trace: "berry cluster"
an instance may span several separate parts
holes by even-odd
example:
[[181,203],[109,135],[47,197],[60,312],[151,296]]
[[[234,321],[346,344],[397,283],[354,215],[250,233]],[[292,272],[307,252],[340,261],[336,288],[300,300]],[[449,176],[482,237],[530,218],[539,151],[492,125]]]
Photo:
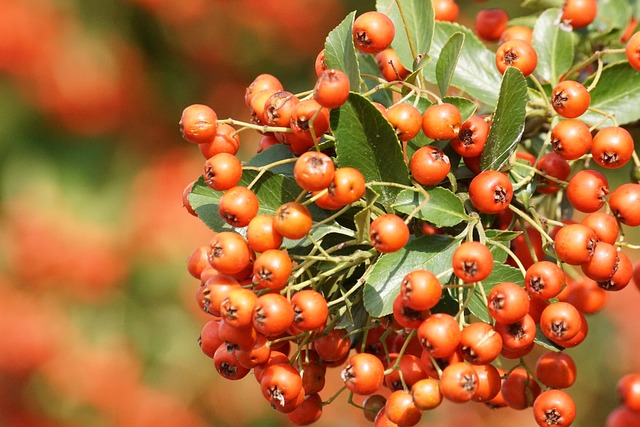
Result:
[[[595,2],[566,2],[565,8],[543,11],[534,28],[509,26],[505,11],[487,8],[477,15],[475,33],[449,21],[456,19],[458,7],[452,0],[427,2],[379,2],[378,10],[350,16],[331,33],[315,64],[317,80],[313,89],[299,94],[289,93],[275,76],[262,73],[246,89],[245,100],[252,121],[220,120],[210,107],[195,103],[184,110],[180,123],[183,138],[197,145],[206,159],[202,176],[184,190],[183,205],[215,231],[209,242],[195,249],[188,260],[188,271],[201,282],[196,300],[212,318],[203,328],[199,343],[222,377],[235,381],[253,372],[265,399],[297,425],[311,424],[321,416],[322,408],[343,392],[378,426],[411,426],[419,423],[423,411],[434,409],[443,399],[519,409],[530,407],[539,426],[569,426],[576,416],[576,405],[564,389],[575,383],[576,365],[564,349],[578,346],[588,335],[588,315],[603,308],[607,291],[620,291],[640,275],[623,248],[639,248],[625,239],[624,228],[640,225],[640,183],[630,182],[610,189],[605,171],[632,164],[636,175],[640,166],[632,138],[613,113],[594,107],[591,92],[617,73],[640,68],[640,32],[630,37],[624,47],[576,55],[575,62],[537,52],[535,36],[548,24],[573,53],[572,28],[586,28],[595,18]],[[474,60],[490,57],[488,76],[497,79],[497,95],[465,79],[461,65],[467,48]],[[253,129],[262,135],[257,155],[244,165],[237,157],[241,132]],[[344,386],[326,401],[320,397],[329,367],[339,367]],[[416,13],[412,19],[438,31],[427,41],[406,25],[408,9]],[[537,344],[549,349],[530,367],[525,358]],[[605,69],[604,55],[621,55],[627,58]],[[629,386],[621,383],[623,401],[633,401]],[[409,34],[406,46],[398,40],[398,33]],[[586,215],[578,222],[571,219],[573,211]],[[368,396],[359,406],[352,395]],[[437,84],[439,95],[429,88],[428,82]]]

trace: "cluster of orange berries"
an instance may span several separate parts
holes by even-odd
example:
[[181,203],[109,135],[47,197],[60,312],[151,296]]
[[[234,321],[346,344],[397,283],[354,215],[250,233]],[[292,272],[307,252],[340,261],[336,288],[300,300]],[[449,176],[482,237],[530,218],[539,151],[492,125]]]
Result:
[[[519,360],[534,349],[538,327],[550,346],[559,350],[580,344],[588,333],[587,315],[603,307],[580,294],[622,290],[634,277],[633,263],[616,245],[620,240],[619,224],[640,226],[640,184],[626,183],[610,193],[604,174],[586,168],[569,178],[572,162],[588,154],[603,168],[620,168],[633,158],[633,140],[627,131],[618,126],[605,127],[592,136],[592,129],[577,119],[590,107],[589,89],[576,81],[563,80],[551,92],[550,106],[561,119],[550,131],[551,152],[537,158],[523,151],[517,154],[539,174],[537,194],[564,192],[575,209],[588,214],[581,223],[566,223],[548,235],[541,225],[525,230],[508,249],[510,263],[520,268],[525,286],[501,281],[483,297],[490,318],[486,321],[466,317],[433,311],[447,287],[472,290],[490,277],[495,263],[491,249],[471,237],[455,249],[450,266],[458,284],[443,285],[433,272],[419,268],[407,274],[398,285],[392,315],[371,320],[354,332],[349,332],[335,310],[344,305],[345,297],[329,301],[316,285],[322,277],[304,277],[306,263],[334,260],[332,253],[349,248],[348,243],[320,250],[309,258],[291,256],[283,246],[285,239],[296,241],[307,238],[315,223],[309,205],[340,215],[354,215],[348,210],[365,196],[368,184],[361,170],[333,165],[331,146],[330,112],[348,101],[351,89],[348,76],[340,70],[327,68],[323,51],[314,63],[318,81],[309,96],[303,98],[285,90],[278,79],[266,73],[259,76],[246,88],[245,102],[251,113],[251,123],[219,119],[211,108],[195,103],[184,110],[180,123],[184,139],[198,145],[206,160],[201,181],[220,195],[217,205],[219,217],[234,230],[216,231],[209,243],[195,249],[188,260],[189,272],[202,283],[196,295],[201,308],[213,317],[203,328],[199,343],[224,378],[238,380],[253,372],[266,400],[295,424],[304,425],[317,421],[325,404],[320,397],[327,368],[342,366],[340,377],[351,394],[367,396],[361,407],[376,426],[411,426],[419,423],[423,411],[435,408],[445,399],[455,402],[477,401],[495,407],[532,408],[539,426],[571,425],[577,410],[571,397],[562,390],[574,384],[577,369],[569,354],[553,351],[540,355],[532,372],[520,364],[507,371],[492,364],[500,357]],[[441,184],[451,172],[451,162],[443,150],[431,144],[418,148],[409,160],[405,144],[421,132],[435,141],[447,141],[473,175],[468,185],[468,197],[475,214],[495,215],[495,228],[513,229],[514,213],[535,222],[513,204],[515,189],[507,173],[480,169],[479,163],[491,126],[490,119],[473,115],[464,122],[457,107],[441,101],[421,111],[404,100],[388,107],[374,103],[393,128],[403,145],[407,165],[416,185],[433,186]],[[263,169],[249,182],[243,182],[244,167],[236,156],[240,143],[235,124],[261,132],[259,153],[279,143],[289,147],[293,156],[274,163],[294,163],[292,175],[307,200],[285,201],[271,213],[260,212],[260,200],[251,187],[258,182]],[[381,12],[365,12],[353,21],[353,43],[360,53],[375,55],[382,76],[390,82],[401,81],[409,74],[390,47],[395,35],[394,23]],[[351,254],[336,271],[403,249],[411,237],[410,220],[394,213],[377,212],[368,225],[367,236],[352,246],[370,245]],[[486,41],[502,39],[495,60],[501,73],[514,66],[527,76],[534,72],[538,60],[530,41],[511,39],[506,30],[489,34],[496,11],[479,13],[476,33]],[[626,50],[630,65],[640,69],[640,33],[630,38]],[[563,266],[579,266],[591,282],[571,280],[565,273]],[[583,15],[572,15],[571,0],[565,6],[563,18],[579,28]],[[184,190],[183,203],[195,215],[188,198],[195,182]],[[455,2],[433,2],[437,19],[444,19],[438,6]],[[553,249],[557,263],[546,259],[545,247]],[[426,226],[421,233],[446,233]],[[635,268],[636,282],[640,283],[640,268]]]

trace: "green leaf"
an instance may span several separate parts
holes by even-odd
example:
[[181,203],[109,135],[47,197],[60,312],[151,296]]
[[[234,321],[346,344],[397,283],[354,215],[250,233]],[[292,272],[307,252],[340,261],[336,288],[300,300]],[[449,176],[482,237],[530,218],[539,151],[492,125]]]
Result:
[[[626,62],[621,62],[605,67],[596,87],[590,92],[591,100],[590,107],[613,114],[620,125],[630,123],[640,119],[640,77],[640,72],[634,69]],[[602,121],[603,116],[593,111],[588,111],[579,118],[591,126]],[[601,126],[610,126],[614,123],[610,120],[606,120]],[[584,82],[585,86],[590,86],[593,76]]]
[[449,96],[442,98],[441,100],[446,103],[449,103],[457,107],[460,112],[463,123],[476,112],[477,108],[477,104],[469,99],[461,97]]
[[574,54],[573,39],[573,35],[570,28],[560,23],[560,17],[562,13],[561,9],[552,8],[543,12],[538,19],[534,28],[533,37],[533,44],[538,56],[538,61],[535,73],[555,86],[559,82],[559,77],[573,65]]
[[539,325],[537,325],[536,329],[536,335],[534,339],[534,343],[543,347],[549,350],[558,352],[564,349],[550,340],[543,334]]
[[508,67],[503,77],[499,93],[499,98],[485,147],[481,156],[481,170],[500,170],[506,163],[515,150],[524,131],[526,114],[527,96],[527,83],[522,73],[514,67]]
[[[396,252],[383,255],[379,257],[368,278],[364,290],[364,300],[365,306],[370,315],[374,317],[381,317],[392,313],[393,300],[398,295],[401,281],[410,272],[416,269],[426,269],[437,275],[450,270],[453,253],[459,245],[460,241],[447,236],[439,235],[427,235],[411,241],[402,249]],[[447,282],[452,273],[449,272],[440,277],[441,282]]]
[[[316,242],[321,242],[325,236],[332,234],[346,236],[352,238],[356,236],[353,230],[347,227],[343,227],[335,222],[331,222],[317,227],[312,228],[309,234]],[[313,243],[308,237],[304,237],[299,240],[291,240],[286,238],[283,240],[282,247],[292,250],[299,248],[304,248],[313,245]]]
[[[486,237],[492,241],[503,245],[509,247],[510,242],[523,232],[519,231],[512,231],[502,230],[490,229],[485,231]],[[501,263],[505,262],[508,257],[507,251],[489,241],[487,244],[492,254],[494,260]]]
[[[341,307],[338,313],[339,319],[335,327],[337,329],[345,329],[350,333],[354,333],[355,331],[362,331],[364,326],[365,326],[368,319],[368,315],[363,303],[359,302],[354,306],[349,306],[348,303]],[[352,334],[352,343],[360,341],[361,339],[362,332],[358,332],[354,337]]]
[[[467,221],[472,219],[466,215],[462,201],[451,191],[441,187],[434,187],[426,191],[430,197],[423,207],[414,214],[416,218],[427,221],[438,227],[448,227],[456,225],[463,221]],[[425,198],[423,194],[419,192],[408,190],[404,190],[399,194],[393,207],[397,211],[402,213],[409,214],[418,206],[424,202]]]
[[202,175],[196,182],[188,196],[188,200],[192,207],[196,212],[199,218],[207,226],[214,231],[218,232],[223,229],[229,229],[232,227],[222,220],[218,212],[218,205],[222,192],[218,192],[213,190],[205,184]]
[[354,221],[356,229],[356,233],[355,237],[358,242],[365,242],[369,239],[369,235],[371,216],[371,208],[367,207],[354,215]]
[[520,6],[532,9],[536,9],[559,8],[563,6],[565,0],[524,0]]
[[[405,163],[401,145],[393,128],[380,112],[370,101],[358,94],[351,93],[347,101],[337,109],[332,109],[330,115],[330,122],[335,138],[335,148],[337,155],[337,162],[340,167],[353,167],[359,170],[364,176],[367,182],[376,181],[393,182],[410,186],[408,167]],[[380,200],[383,204],[392,204],[400,190],[396,187],[379,186]]]
[[375,9],[388,15],[395,25],[395,36],[392,45],[402,64],[408,69],[415,69],[414,63],[419,57],[427,55],[429,53],[433,36],[435,18],[431,0],[377,0]]
[[460,32],[456,32],[452,34],[443,47],[440,53],[436,66],[436,78],[441,96],[445,96],[447,92],[464,43],[465,37],[464,33]]
[[636,19],[640,18],[640,0],[631,0],[633,15]]
[[605,34],[615,32],[616,34],[617,39],[623,30],[624,31],[629,23],[632,16],[632,7],[628,0],[599,0],[597,15],[592,25],[596,31],[596,34]]
[[[367,74],[372,75],[379,75],[380,71],[375,59],[374,55],[361,55],[359,59],[360,70],[363,75]],[[378,102],[387,107],[391,106],[393,103],[393,92],[390,90],[383,89],[381,90],[377,90],[371,94],[369,98],[373,101]],[[366,85],[368,90],[371,90],[380,83],[376,80],[367,78],[363,80]]]
[[[276,162],[287,159],[295,159],[296,157],[288,146],[281,144],[276,144],[257,154],[246,163],[246,166],[263,167]],[[293,170],[295,162],[292,161],[269,169],[270,172],[289,176],[293,176]]]
[[353,35],[352,30],[355,17],[355,11],[349,14],[340,24],[329,33],[325,42],[325,61],[328,67],[341,70],[348,76],[352,90],[357,91],[360,85],[360,74],[357,54],[353,39]]
[[495,107],[497,100],[497,95],[500,86],[501,76],[495,64],[495,53],[488,49],[483,42],[479,40],[472,30],[464,26],[455,23],[436,21],[435,30],[431,49],[429,53],[433,60],[424,69],[426,78],[432,82],[436,82],[436,65],[442,50],[445,44],[453,34],[459,32],[464,34],[465,40],[451,81],[451,85],[463,91],[489,107]]
[[[259,214],[274,215],[279,206],[286,202],[295,200],[301,191],[294,178],[266,171],[251,188],[259,199]],[[224,193],[223,191],[215,191],[204,183],[204,179],[200,176],[188,197],[189,201],[201,220],[210,228],[215,231],[233,228],[223,221],[218,212],[218,207],[220,199]],[[238,185],[247,186],[257,177],[258,171],[245,169]],[[319,221],[327,217],[328,213],[312,204],[307,206],[315,221]]]
[[512,282],[524,287],[524,278],[520,270],[502,263],[494,261],[493,269],[490,276],[486,279],[482,281],[482,287],[484,290],[484,296],[478,286],[475,286],[473,291],[474,293],[467,307],[471,313],[483,321],[487,322],[491,322],[491,317],[488,311],[486,297],[493,287],[503,282]]

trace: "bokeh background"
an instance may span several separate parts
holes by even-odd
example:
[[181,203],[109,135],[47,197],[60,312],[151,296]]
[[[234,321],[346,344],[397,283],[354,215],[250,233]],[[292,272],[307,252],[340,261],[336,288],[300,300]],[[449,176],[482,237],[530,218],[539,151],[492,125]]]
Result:
[[[182,190],[201,173],[203,159],[198,149],[182,140],[177,126],[182,109],[193,102],[211,105],[220,117],[249,118],[243,99],[245,87],[260,73],[273,73],[294,93],[311,88],[315,80],[313,62],[327,34],[350,10],[374,10],[374,1],[322,0],[0,0],[0,426],[20,427],[37,426],[155,426],[286,426],[286,419],[267,406],[252,375],[238,382],[223,382],[196,343],[205,318],[194,301],[198,283],[186,271],[186,259],[192,250],[210,239],[210,231],[182,208]],[[606,310],[590,317],[590,334],[585,343],[569,352],[579,365],[578,382],[569,390],[579,403],[579,426],[602,426],[607,413],[615,407],[614,385],[619,375],[640,370],[640,332],[637,327],[638,288],[632,286],[610,296]],[[535,426],[530,411],[491,410],[480,405],[444,405],[423,418],[423,426]],[[345,397],[328,406],[318,426],[366,426],[362,413],[344,403]],[[470,23],[479,7],[504,7],[513,15],[519,13],[515,2],[493,1],[483,4],[459,0],[465,23]],[[255,152],[259,135],[243,132],[240,156],[246,160]],[[329,371],[330,380],[321,396],[326,399],[339,387],[338,370]],[[638,261],[638,251],[629,254]]]

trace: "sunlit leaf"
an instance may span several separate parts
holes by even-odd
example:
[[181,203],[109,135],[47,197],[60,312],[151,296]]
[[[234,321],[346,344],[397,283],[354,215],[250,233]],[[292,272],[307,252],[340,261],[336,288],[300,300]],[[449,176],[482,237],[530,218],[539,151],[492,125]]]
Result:
[[416,269],[426,269],[437,275],[444,273],[440,278],[442,283],[448,281],[452,273],[446,271],[450,270],[453,253],[459,245],[460,241],[447,236],[439,235],[427,235],[411,241],[402,249],[396,252],[384,255],[379,258],[367,280],[364,290],[364,298],[365,306],[370,315],[376,317],[384,316],[392,312],[393,301],[399,292],[400,284],[405,275]]
[[559,77],[573,65],[574,54],[573,43],[573,35],[570,28],[561,24],[560,17],[562,13],[560,9],[553,8],[544,11],[537,20],[534,28],[533,37],[533,45],[538,56],[538,62],[535,73],[555,86],[559,82]]
[[467,307],[471,313],[480,319],[486,322],[491,322],[491,317],[488,311],[486,297],[493,288],[500,283],[505,282],[511,282],[523,286],[524,284],[524,278],[520,270],[502,263],[494,261],[493,269],[490,276],[486,279],[482,281],[482,291],[477,284],[474,288],[474,293]]
[[[596,87],[590,92],[591,98],[590,107],[613,115],[619,125],[630,123],[640,119],[640,108],[636,108],[640,103],[640,72],[634,69],[626,62],[622,62],[605,67]],[[592,125],[602,122],[603,116],[592,110],[580,116],[580,120]],[[609,118],[600,126],[610,126],[614,123]],[[591,82],[592,77],[583,83],[588,86]]]
[[527,83],[522,73],[514,67],[508,67],[503,77],[499,93],[499,98],[485,147],[481,156],[481,170],[500,170],[506,163],[515,150],[524,130],[526,114],[527,96]]
[[483,42],[478,39],[471,29],[456,23],[437,21],[429,55],[433,58],[424,69],[425,74],[428,80],[435,83],[437,81],[436,74],[436,66],[441,52],[445,44],[454,33],[464,33],[465,39],[450,85],[460,89],[480,102],[490,107],[496,107],[501,79],[501,75],[497,69],[495,61],[495,52],[489,50]]
[[414,63],[416,59],[429,53],[433,36],[434,20],[434,12],[431,0],[378,0],[376,3],[377,10],[388,15],[394,23],[396,31],[394,40],[392,46],[396,52],[401,62],[406,68],[411,70],[415,68]]
[[[336,140],[335,145],[337,156],[337,162],[340,167],[353,167],[359,170],[364,176],[366,181],[391,182],[408,185],[410,184],[408,168],[405,162],[401,145],[393,128],[380,112],[370,101],[358,94],[351,93],[348,100],[341,107],[331,110],[330,118],[331,126]],[[388,186],[377,186],[380,196],[380,202],[388,204],[392,204],[400,190],[396,187]]]
[[360,73],[357,54],[353,39],[353,35],[352,30],[355,17],[355,12],[351,12],[336,28],[334,28],[329,34],[325,42],[325,62],[328,67],[340,70],[347,74],[352,90],[358,90],[360,83]]
[[460,32],[453,33],[441,50],[436,66],[436,77],[439,89],[442,96],[446,94],[450,84],[464,43],[465,37],[464,33]]
[[446,227],[453,226],[470,219],[466,214],[461,200],[451,191],[441,187],[434,187],[426,191],[429,196],[429,200],[425,203],[425,197],[422,193],[409,190],[404,190],[399,194],[393,207],[396,211],[409,214],[418,206],[423,206],[415,213],[415,217],[429,222],[438,227]]

